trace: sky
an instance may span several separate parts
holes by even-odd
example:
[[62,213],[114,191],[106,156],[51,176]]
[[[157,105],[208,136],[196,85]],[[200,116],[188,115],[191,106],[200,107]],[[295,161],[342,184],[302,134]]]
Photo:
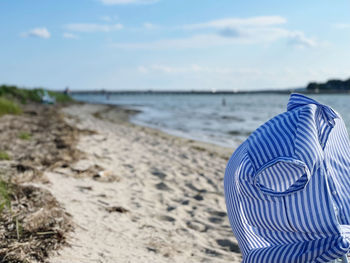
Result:
[[55,90],[61,90],[68,86],[73,90],[229,90],[233,91],[246,90],[277,89],[305,87],[310,81],[322,82],[334,78],[346,79],[350,77],[350,0],[298,0],[290,1],[268,0],[62,0],[0,0],[0,83],[31,87],[43,87]]

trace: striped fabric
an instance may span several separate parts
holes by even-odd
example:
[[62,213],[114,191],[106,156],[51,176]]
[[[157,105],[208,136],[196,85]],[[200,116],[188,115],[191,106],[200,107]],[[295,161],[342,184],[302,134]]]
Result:
[[230,159],[227,165],[224,181],[225,195],[228,214],[233,231],[238,241],[243,257],[243,262],[261,263],[274,262],[328,262],[342,257],[349,251],[350,245],[350,144],[345,126],[341,117],[331,108],[301,94],[292,94],[288,104],[287,111],[273,118],[253,132],[247,140],[239,146]]

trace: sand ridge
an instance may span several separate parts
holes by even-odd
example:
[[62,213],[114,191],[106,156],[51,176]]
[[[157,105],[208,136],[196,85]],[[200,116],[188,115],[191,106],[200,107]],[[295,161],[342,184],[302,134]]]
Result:
[[202,144],[173,136],[151,129],[134,125],[125,121],[123,109],[100,105],[85,104],[69,106],[63,110],[67,117],[67,122],[75,125],[80,129],[92,130],[97,132],[81,136],[77,146],[86,156],[73,165],[78,169],[89,170],[92,166],[98,172],[92,176],[77,178],[71,177],[69,169],[59,168],[46,174],[51,183],[47,187],[71,215],[76,226],[75,232],[71,234],[70,246],[63,249],[49,262],[170,262],[241,262],[241,257],[237,243],[231,231],[227,216],[223,191],[223,177],[227,161],[233,150]]

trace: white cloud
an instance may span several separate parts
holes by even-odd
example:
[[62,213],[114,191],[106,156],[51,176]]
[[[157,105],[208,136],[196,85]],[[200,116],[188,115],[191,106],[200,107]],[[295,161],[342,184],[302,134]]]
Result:
[[119,24],[102,24],[84,23],[77,23],[73,24],[70,24],[66,25],[66,29],[71,31],[80,32],[107,32],[119,30],[123,29],[123,25],[118,23]]
[[317,44],[313,39],[306,37],[304,33],[302,32],[289,32],[289,44],[293,45],[294,46],[303,48],[306,47],[315,47]]
[[103,4],[108,5],[114,5],[137,4],[152,4],[157,2],[160,0],[100,0]]
[[[171,29],[190,30],[197,31],[203,29],[207,29],[205,34],[198,33],[188,37],[182,37],[170,39],[162,39],[151,42],[135,43],[116,43],[112,46],[125,49],[174,49],[203,48],[232,45],[237,44],[260,44],[271,43],[280,40],[287,40],[288,44],[297,47],[314,47],[318,45],[316,41],[306,36],[303,32],[297,31],[292,31],[281,26],[288,21],[280,16],[261,16],[242,19],[238,18],[221,19],[197,24],[190,24],[171,28]],[[154,24],[146,23],[142,27],[149,29],[156,28]]]
[[51,37],[51,35],[49,31],[44,27],[39,27],[41,28],[35,28],[27,32],[21,34],[22,37],[34,37],[47,39]]
[[65,33],[62,34],[63,38],[72,39],[78,39],[78,36],[74,34],[65,32]]
[[187,66],[178,67],[158,64],[147,66],[139,66],[138,69],[139,72],[144,74],[157,72],[155,73],[174,74],[199,73],[210,74],[220,74],[224,75],[229,74],[227,75],[238,74],[248,74],[248,75],[252,74],[259,75],[263,73],[260,70],[251,68],[243,68],[221,67],[210,67],[202,66],[195,64]]
[[228,42],[233,41],[229,39],[224,39],[216,35],[195,35],[195,36],[184,38],[164,39],[151,42],[135,43],[116,43],[111,45],[118,48],[127,49],[174,49],[195,48],[199,48],[223,45]]
[[284,24],[288,21],[284,17],[278,16],[258,16],[260,17],[242,18],[232,18],[213,20],[208,22],[193,24],[189,24],[182,26],[185,29],[193,30],[196,29],[215,28],[220,29],[228,28],[247,27],[261,27],[274,26]]
[[301,47],[313,47],[317,45],[315,41],[307,37],[301,32],[294,32],[279,28],[263,28],[259,29],[252,29],[244,31],[240,31],[239,33],[234,35],[210,34],[200,34],[188,37],[169,39],[164,39],[151,42],[135,43],[116,43],[112,45],[115,47],[125,49],[151,49],[155,50],[160,49],[193,49],[226,46],[238,44],[258,44],[271,43],[278,40],[287,40],[290,45]]

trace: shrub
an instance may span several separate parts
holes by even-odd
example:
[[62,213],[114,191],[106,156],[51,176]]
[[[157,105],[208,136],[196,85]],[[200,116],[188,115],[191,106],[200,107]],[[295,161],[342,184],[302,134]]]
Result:
[[1,87],[0,85],[0,95],[11,99],[15,99],[19,101],[24,104],[28,102],[29,101],[40,102],[41,100],[41,96],[43,93],[43,89],[38,88],[30,90],[31,89],[22,89],[15,86],[2,85]]
[[22,112],[20,107],[14,102],[10,100],[3,97],[0,97],[0,116],[7,114],[19,114]]
[[52,91],[48,91],[49,95],[55,98],[56,102],[61,103],[63,103],[72,102],[73,100],[69,95],[59,92]]
[[[10,85],[1,85],[0,88],[0,96],[19,101],[20,103],[25,104],[28,102],[41,102],[42,96],[44,95],[45,89],[41,88],[30,89],[20,88],[16,87],[18,86]],[[54,98],[55,98],[56,102],[61,103],[72,102],[73,100],[69,95],[59,92],[51,91],[47,91],[50,96]]]

